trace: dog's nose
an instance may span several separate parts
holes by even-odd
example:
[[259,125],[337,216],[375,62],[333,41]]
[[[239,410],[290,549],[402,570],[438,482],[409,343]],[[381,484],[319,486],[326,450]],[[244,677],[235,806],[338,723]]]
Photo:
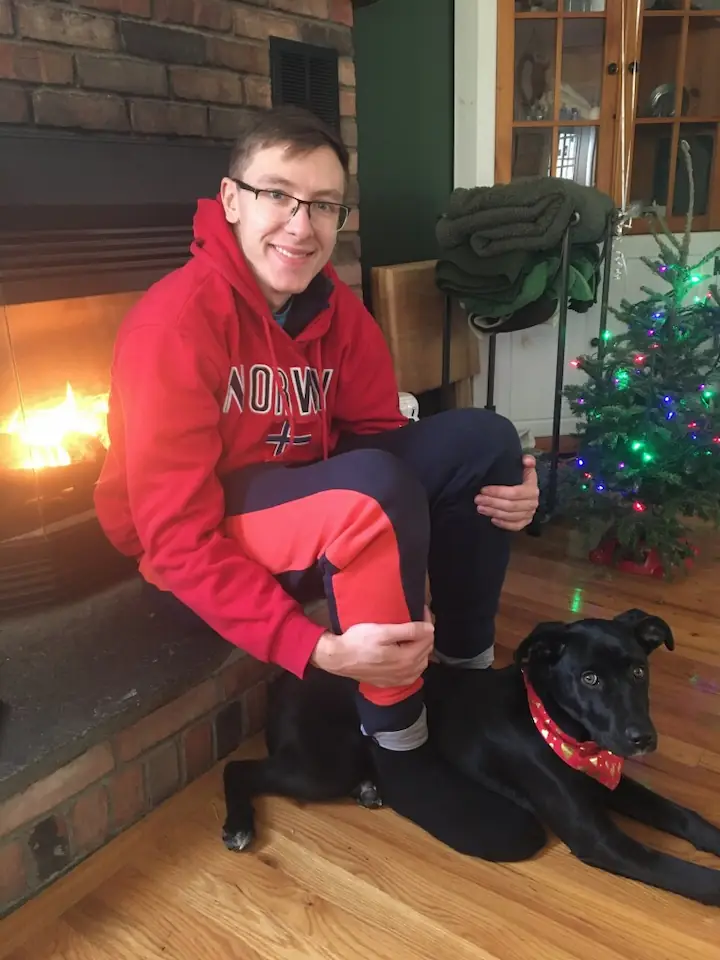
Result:
[[631,726],[626,729],[626,736],[628,741],[639,751],[645,751],[650,749],[655,746],[656,736],[654,731],[646,729],[644,730],[638,727]]

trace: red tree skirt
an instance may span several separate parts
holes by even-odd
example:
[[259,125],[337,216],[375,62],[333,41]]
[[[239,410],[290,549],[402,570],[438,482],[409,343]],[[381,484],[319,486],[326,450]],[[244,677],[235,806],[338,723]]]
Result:
[[[665,570],[661,560],[655,548],[651,548],[645,552],[645,560],[641,562],[629,560],[620,560],[614,564],[613,558],[620,545],[616,539],[605,539],[600,542],[598,546],[589,553],[589,559],[597,565],[614,566],[622,572],[661,579],[665,578]],[[687,570],[691,570],[694,564],[694,558],[699,552],[696,547],[690,546],[693,555],[685,558],[684,563]]]

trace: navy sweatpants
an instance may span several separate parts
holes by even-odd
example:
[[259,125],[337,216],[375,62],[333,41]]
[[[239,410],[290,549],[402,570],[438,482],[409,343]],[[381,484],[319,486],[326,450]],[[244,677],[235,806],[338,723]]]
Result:
[[[265,463],[235,472],[223,479],[226,501],[226,532],[239,541],[245,552],[270,570],[289,593],[302,602],[327,596],[334,632],[342,632],[359,622],[391,623],[423,620],[427,571],[436,623],[435,646],[440,653],[453,658],[474,658],[494,643],[494,620],[509,558],[510,535],[477,513],[474,498],[484,485],[516,485],[522,481],[522,451],[517,431],[507,419],[480,409],[463,409],[445,412],[395,430],[366,437],[344,436],[329,460],[293,467]],[[405,730],[419,718],[423,703],[422,678],[406,688],[381,688],[360,684],[358,702],[361,723],[368,733]]]

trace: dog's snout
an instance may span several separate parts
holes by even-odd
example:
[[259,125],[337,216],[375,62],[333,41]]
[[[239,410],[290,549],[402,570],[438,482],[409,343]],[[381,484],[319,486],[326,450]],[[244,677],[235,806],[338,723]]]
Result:
[[634,726],[629,726],[625,732],[627,740],[639,751],[647,751],[654,748],[656,744],[656,735],[654,730],[646,728],[644,729]]

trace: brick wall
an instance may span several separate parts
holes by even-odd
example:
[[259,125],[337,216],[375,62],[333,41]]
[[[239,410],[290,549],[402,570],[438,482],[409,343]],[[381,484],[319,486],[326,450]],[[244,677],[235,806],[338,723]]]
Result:
[[237,660],[183,695],[105,742],[95,745],[74,760],[0,804],[0,917],[64,874],[99,847],[210,768],[213,763],[226,757],[243,739],[260,731],[264,724],[266,685],[274,670],[241,654]]
[[[66,0],[0,0],[0,123],[131,135],[202,137],[232,141],[244,112],[270,106],[269,36],[280,36],[335,48],[340,54],[342,133],[352,152],[351,202],[357,202],[357,158],[351,0]],[[341,236],[335,258],[341,277],[356,288],[360,283],[358,218],[356,212]]]

